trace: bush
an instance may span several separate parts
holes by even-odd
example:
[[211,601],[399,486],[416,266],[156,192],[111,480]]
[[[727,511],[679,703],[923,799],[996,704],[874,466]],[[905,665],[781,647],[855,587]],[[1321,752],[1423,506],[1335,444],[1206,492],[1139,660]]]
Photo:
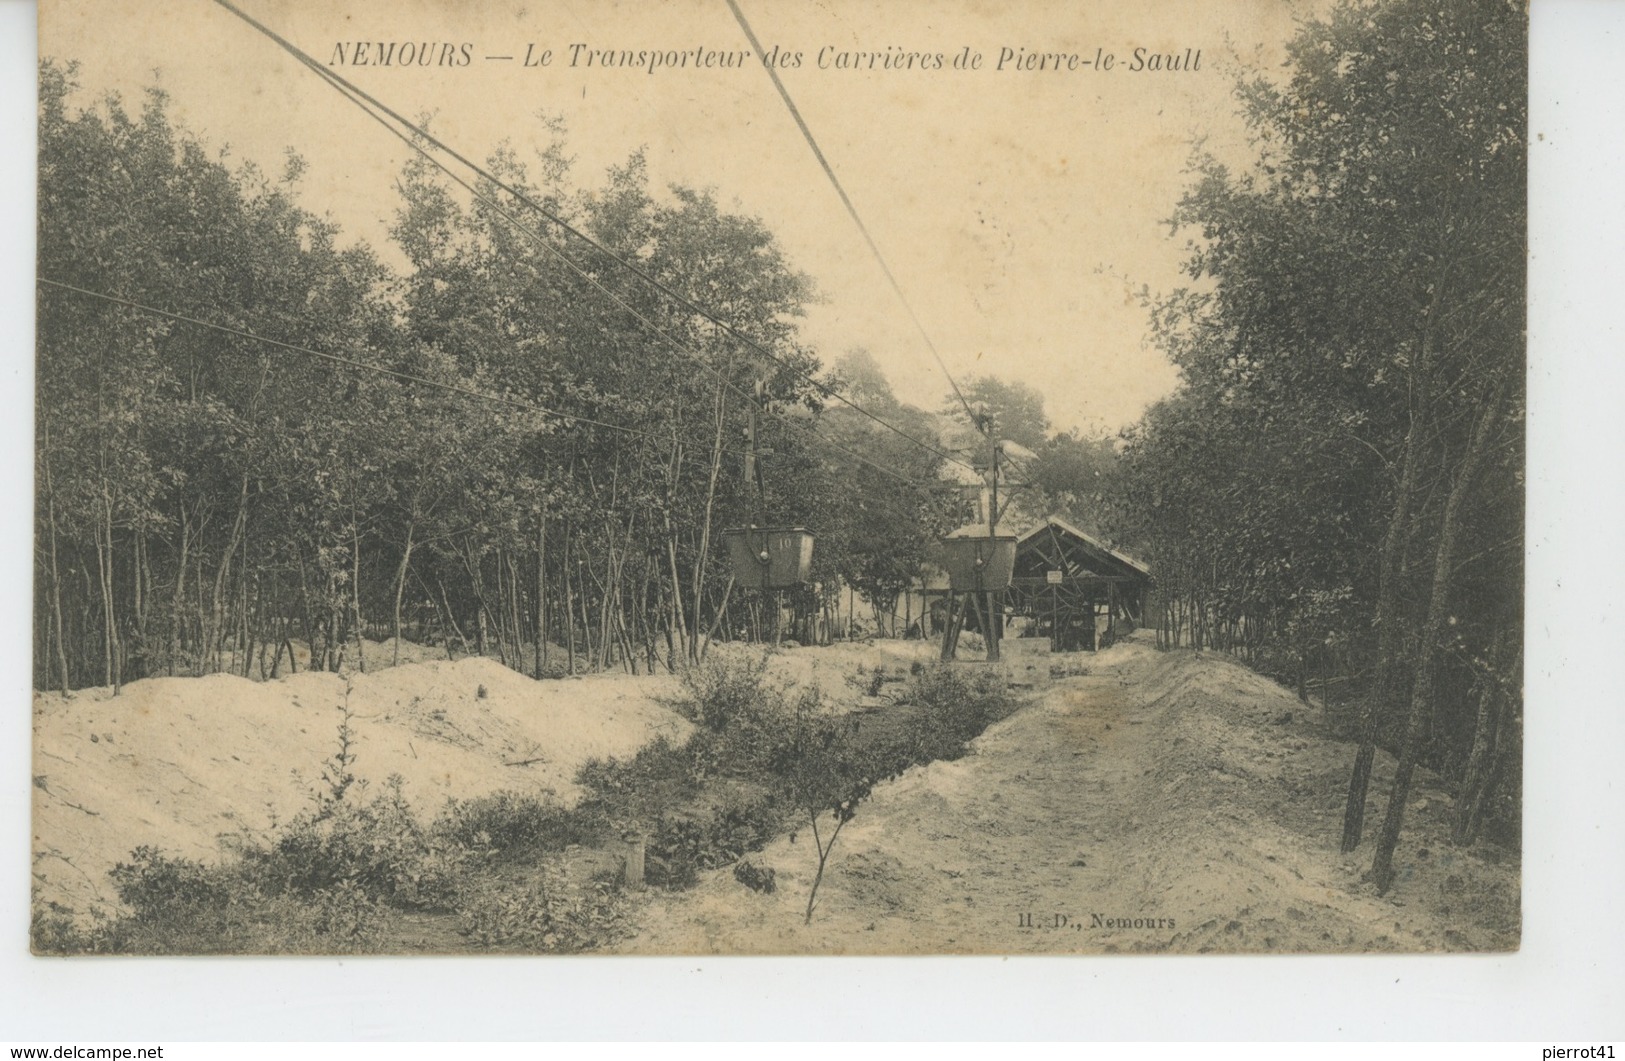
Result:
[[530,878],[519,882],[484,878],[461,897],[459,904],[460,932],[477,946],[568,953],[591,949],[624,934],[626,903],[619,890],[610,882],[596,879],[583,885],[573,881],[566,865],[554,860],[544,860]]
[[911,751],[916,761],[952,760],[963,755],[967,745],[993,723],[1007,716],[1013,708],[1002,673],[994,669],[967,669],[940,662],[926,667],[911,677],[906,696],[907,701],[920,705],[923,712],[910,729]]
[[758,722],[762,712],[782,696],[769,685],[766,678],[768,659],[765,654],[759,657],[727,656],[712,657],[703,664],[685,671],[682,676],[683,696],[667,701],[667,705],[707,731],[721,732]]
[[344,886],[356,888],[370,900],[407,908],[444,908],[455,894],[457,878],[479,854],[451,837],[431,834],[417,821],[403,795],[401,778],[392,775],[382,794],[364,802],[344,798],[291,821],[268,849],[250,845],[241,852],[246,871],[271,896],[289,895],[304,899]]
[[[918,763],[961,756],[968,742],[1012,709],[1001,672],[936,664],[912,669],[900,700],[913,706],[913,718],[862,732],[859,719],[829,713],[816,687],[792,698],[765,679],[766,659],[721,658],[686,675],[684,697],[669,704],[699,725],[687,744],[679,747],[662,739],[630,759],[588,763],[577,778],[590,794],[575,813],[593,814],[614,827],[634,826],[648,831],[649,880],[673,889],[691,886],[701,871],[727,865],[764,846],[790,817],[797,817],[816,839],[818,870],[808,908],[809,917],[835,840],[875,784]],[[886,681],[884,668],[876,668],[869,681]]]
[[370,900],[398,907],[444,910],[456,894],[458,879],[483,853],[451,837],[424,829],[401,791],[401,777],[389,779],[382,794],[366,801],[348,798],[325,804],[321,810],[293,818],[268,848],[249,842],[240,849],[242,872],[269,895],[282,895],[307,900],[342,886],[355,887]]
[[385,914],[378,902],[369,896],[354,881],[345,880],[331,888],[316,890],[302,916],[307,918],[312,936],[320,940],[320,945],[307,948],[314,950],[370,951],[376,948],[385,922]]
[[77,922],[70,911],[53,905],[48,909],[36,908],[31,914],[30,936],[32,952],[39,955],[67,955],[120,953],[127,950],[126,942],[125,919],[110,919],[97,911],[88,925]]
[[585,816],[566,809],[552,799],[505,790],[490,795],[467,800],[451,800],[430,830],[431,834],[453,848],[492,852],[509,859],[539,851],[560,850],[572,844],[593,843],[602,832],[593,828]]
[[34,918],[34,946],[43,953],[226,954],[241,953],[336,953],[376,950],[384,919],[377,903],[349,882],[302,897],[268,895],[238,861],[216,866],[165,855],[151,847],[140,847],[109,873],[121,899],[130,910],[117,919],[97,918],[85,929],[60,912]]
[[[766,660],[723,657],[691,670],[684,676],[685,696],[668,703],[700,727],[681,747],[661,737],[627,760],[595,760],[584,765],[576,780],[590,793],[575,812],[615,829],[631,827],[651,832],[651,854],[664,863],[670,881],[690,881],[695,869],[724,864],[770,839],[782,814],[763,793],[773,791],[773,759],[792,712],[782,691],[765,681]],[[818,698],[816,689],[803,695]]]
[[[765,681],[765,661],[723,659],[688,676],[687,714],[701,724],[685,746],[658,739],[627,760],[590,761],[577,777],[588,794],[573,810],[541,797],[507,791],[449,804],[428,828],[413,815],[397,776],[369,800],[349,769],[353,756],[344,729],[314,809],[286,824],[269,840],[239,840],[232,859],[214,866],[140,847],[111,873],[128,915],[82,922],[60,909],[35,912],[31,928],[34,949],[42,953],[333,953],[377,950],[394,908],[456,911],[464,935],[476,946],[565,952],[592,948],[622,931],[625,899],[610,881],[575,882],[556,852],[632,827],[646,831],[651,881],[676,889],[691,885],[700,872],[735,864],[766,845],[793,816],[816,839],[817,872],[806,910],[809,920],[835,840],[876,783],[920,762],[962,755],[967,742],[1011,708],[999,673],[932,664],[913,673],[901,697],[915,717],[899,714],[895,725],[861,731],[858,719],[831,714],[816,688],[792,698]],[[505,879],[493,870],[493,859],[536,856],[541,869],[523,883]],[[744,875],[771,886],[772,869],[752,866]]]
[[132,852],[131,861],[117,863],[109,874],[120,899],[137,914],[158,921],[186,921],[194,919],[200,911],[230,904],[234,882],[230,874],[217,867],[210,867],[194,860],[166,856],[151,846],[139,846]]
[[783,799],[764,786],[732,786],[715,799],[704,804],[679,808],[659,818],[648,844],[652,882],[673,889],[689,887],[701,871],[723,867],[765,846],[779,831],[789,810]]
[[695,766],[695,749],[688,745],[677,745],[662,736],[645,746],[630,759],[591,760],[580,767],[576,781],[588,792],[574,812],[583,828],[618,829],[650,826],[666,807],[692,799],[699,789],[698,772]]

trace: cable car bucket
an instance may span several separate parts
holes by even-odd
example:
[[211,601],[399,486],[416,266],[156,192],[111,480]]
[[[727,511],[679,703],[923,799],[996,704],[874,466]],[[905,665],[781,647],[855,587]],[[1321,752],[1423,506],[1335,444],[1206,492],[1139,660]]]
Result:
[[[998,600],[1011,583],[1017,550],[1017,538],[1013,535],[981,534],[954,534],[940,540],[940,559],[949,576],[950,589],[941,656],[944,661],[954,658],[966,611],[974,608],[981,618],[988,661],[998,661],[1003,618]],[[963,607],[959,607],[958,596],[965,594]]]
[[981,536],[948,536],[941,540],[943,565],[948,572],[951,589],[956,592],[999,592],[1007,588],[1012,581],[1017,539],[1015,535]]
[[726,529],[722,533],[725,540],[736,585],[742,588],[762,590],[777,590],[793,588],[809,581],[814,535],[803,527],[751,527]]

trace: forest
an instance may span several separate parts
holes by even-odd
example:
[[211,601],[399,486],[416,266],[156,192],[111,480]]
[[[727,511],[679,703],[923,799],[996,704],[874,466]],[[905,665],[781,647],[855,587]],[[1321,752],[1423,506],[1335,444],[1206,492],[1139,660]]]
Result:
[[[504,144],[467,185],[420,153],[400,172],[388,251],[353,241],[300,195],[305,163],[291,150],[279,175],[240,165],[172,122],[161,90],[139,102],[79,99],[72,63],[41,64],[34,685],[64,691],[165,675],[278,676],[304,658],[314,669],[366,668],[369,643],[434,642],[542,678],[591,670],[674,671],[701,658],[709,641],[763,629],[774,602],[733,587],[719,539],[724,527],[802,525],[818,537],[811,581],[787,601],[799,637],[837,637],[836,603],[852,591],[882,614],[918,577],[934,539],[964,520],[965,477],[983,443],[952,413],[899,402],[871,354],[811,350],[796,323],[817,292],[759,220],[728,212],[712,190],[653,187],[636,151],[596,183],[579,183],[561,129],[530,158]],[[1453,779],[1460,841],[1488,826],[1516,845],[1520,808],[1527,25],[1523,5],[1479,0],[1350,2],[1300,30],[1284,70],[1246,74],[1236,88],[1254,143],[1244,167],[1197,152],[1169,228],[1188,248],[1185,286],[1146,295],[1154,340],[1181,371],[1181,385],[1115,439],[1053,430],[1033,390],[987,375],[963,388],[999,436],[1032,451],[1011,489],[1016,516],[1058,512],[1150,562],[1157,580],[1159,646],[1227,652],[1356,719],[1343,849],[1360,845],[1376,748],[1400,758],[1372,873],[1384,888],[1414,769],[1422,765]]]
[[[880,392],[867,395],[891,424],[829,402],[838,380],[796,341],[794,322],[812,291],[757,221],[722,212],[711,194],[678,188],[657,199],[635,154],[595,189],[572,190],[558,144],[529,168],[508,151],[492,157],[492,171],[592,237],[585,266],[497,204],[494,187],[465,199],[421,157],[402,173],[393,236],[411,269],[403,275],[296,203],[302,162],[291,153],[279,178],[228,166],[167,119],[161,92],[131,116],[115,101],[72,112],[72,69],[49,63],[42,69],[38,433],[37,684],[62,689],[225,670],[263,678],[287,669],[296,639],[323,670],[365,651],[363,636],[447,640],[537,676],[609,667],[672,667],[695,658],[728,609],[718,528],[774,522],[808,526],[820,542],[812,580],[832,597],[839,580],[869,595],[896,594],[945,514],[937,444],[913,437],[930,423]],[[637,280],[613,276],[613,254],[703,301],[731,327],[720,329]],[[763,455],[760,476],[745,474],[752,423]],[[809,615],[825,602],[810,588],[795,605]]]
[[1400,761],[1372,872],[1384,888],[1414,769],[1422,762],[1459,784],[1455,837],[1467,842],[1489,821],[1514,845],[1520,820],[1527,179],[1527,12],[1516,2],[1343,3],[1291,41],[1286,78],[1245,78],[1237,93],[1254,135],[1256,158],[1241,170],[1200,155],[1172,226],[1190,236],[1189,285],[1154,301],[1154,332],[1181,371],[1184,384],[1129,431],[1122,451],[1120,533],[1152,557],[1165,605],[1158,634],[1162,643],[1235,652],[1264,671],[1348,705],[1360,719],[1342,840],[1345,852],[1359,846],[1375,748],[1393,749]]

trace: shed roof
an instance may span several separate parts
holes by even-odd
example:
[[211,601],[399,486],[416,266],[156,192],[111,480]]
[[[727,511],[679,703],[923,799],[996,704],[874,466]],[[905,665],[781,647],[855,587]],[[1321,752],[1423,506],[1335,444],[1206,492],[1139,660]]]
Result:
[[1036,553],[1047,561],[1058,563],[1070,556],[1086,565],[1090,570],[1099,575],[1132,577],[1148,581],[1152,578],[1150,568],[1142,562],[1111,547],[1059,517],[1052,515],[1017,538],[1017,563],[1019,568],[1023,557]]

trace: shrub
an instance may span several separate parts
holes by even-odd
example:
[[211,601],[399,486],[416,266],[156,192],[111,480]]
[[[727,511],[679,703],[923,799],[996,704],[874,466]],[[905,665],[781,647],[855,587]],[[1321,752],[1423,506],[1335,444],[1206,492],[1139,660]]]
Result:
[[143,845],[132,851],[131,861],[117,863],[109,874],[122,901],[138,914],[158,920],[186,920],[203,908],[222,905],[230,900],[228,875],[216,867],[209,867],[194,860],[166,856],[155,848]]
[[661,736],[641,749],[630,759],[589,760],[577,773],[577,782],[588,792],[574,813],[587,818],[596,818],[604,827],[615,828],[651,824],[666,806],[691,799],[699,788],[694,760],[695,750],[688,746],[675,744]]
[[962,756],[967,744],[994,722],[1006,717],[1013,708],[1002,673],[994,669],[967,669],[940,662],[926,667],[912,677],[905,698],[924,710],[911,728],[912,754],[917,761],[950,760]]
[[345,880],[331,888],[318,890],[311,898],[304,915],[308,920],[311,934],[321,940],[321,945],[308,949],[362,951],[374,950],[381,935],[385,920],[384,912],[377,901],[372,898],[353,881]]
[[658,819],[648,845],[653,882],[673,889],[689,887],[700,871],[724,867],[747,853],[760,850],[777,834],[789,810],[781,798],[765,786],[732,786],[711,801],[674,810]]
[[56,952],[104,952],[149,954],[328,953],[376,950],[384,922],[378,904],[349,881],[302,897],[267,895],[240,860],[213,867],[190,859],[169,857],[148,846],[135,849],[129,862],[118,864],[110,874],[129,913],[118,919],[96,922],[86,931],[47,919],[36,928],[36,946]]
[[600,831],[593,829],[586,816],[571,811],[549,798],[503,790],[493,794],[466,800],[450,800],[431,829],[430,834],[453,848],[492,852],[510,858],[538,851],[560,850],[572,844],[591,843],[597,839]]
[[417,820],[403,796],[401,777],[391,776],[383,793],[364,802],[344,798],[291,821],[268,849],[250,846],[241,851],[246,870],[271,896],[287,894],[306,899],[348,883],[370,899],[402,907],[444,908],[455,892],[456,879],[478,855],[452,838],[430,834]]
[[592,949],[625,933],[625,900],[619,890],[609,881],[595,879],[583,885],[573,881],[566,865],[554,860],[544,860],[533,875],[522,882],[483,878],[459,899],[460,932],[478,946],[566,953]]
[[764,708],[770,708],[779,695],[768,683],[766,677],[768,659],[765,654],[759,657],[728,655],[710,658],[702,665],[686,670],[682,675],[683,695],[667,702],[669,706],[702,728],[716,732],[725,731],[757,720]]
[[36,908],[31,915],[30,936],[32,952],[41,955],[65,955],[122,953],[128,950],[128,918],[110,918],[99,911],[93,911],[88,924],[76,920],[72,912],[53,903],[47,909]]

